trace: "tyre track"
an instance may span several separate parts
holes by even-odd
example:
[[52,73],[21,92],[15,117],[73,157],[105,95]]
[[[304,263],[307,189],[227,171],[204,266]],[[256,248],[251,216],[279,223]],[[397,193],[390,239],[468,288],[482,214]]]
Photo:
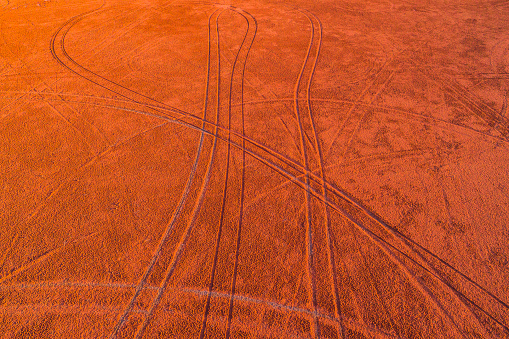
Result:
[[[0,285],[6,281],[24,272],[34,266],[46,260],[52,256],[62,251],[69,246],[73,245],[98,234],[98,232],[94,232],[65,242],[63,245],[61,245],[37,255],[38,256],[33,257],[27,262],[14,269],[6,275],[0,277]],[[20,237],[16,237],[16,241],[17,239]]]
[[[147,6],[138,10],[144,13],[144,15],[136,17],[136,20],[125,27],[123,29],[120,33],[117,31],[117,36],[106,43],[105,41],[99,44],[95,45],[93,50],[90,50],[86,58],[82,60],[87,62],[109,47],[118,40],[122,38],[128,34],[138,26],[141,24],[142,20],[145,20],[149,14],[147,13],[151,8]],[[120,11],[115,18],[125,18],[125,13],[122,11]],[[108,10],[106,9],[103,11],[105,12]]]
[[[216,10],[208,17],[208,45],[207,70],[205,85],[205,96],[204,101],[202,130],[195,160],[184,191],[177,207],[174,211],[170,222],[164,232],[150,263],[137,286],[136,290],[129,304],[119,319],[112,332],[109,338],[111,339],[118,338],[116,337],[127,321],[131,313],[138,298],[144,289],[146,283],[160,257],[163,250],[183,209],[193,183],[203,146],[205,134],[205,123],[208,106],[209,93],[210,87],[211,55],[211,21],[214,15],[218,13],[216,17],[216,24],[221,12]],[[191,222],[196,218],[196,214],[201,204],[206,186],[210,177],[210,171],[215,151],[216,142],[217,138],[214,138],[214,143],[211,150],[208,164],[207,173],[204,178],[199,196],[195,205]],[[159,289],[155,300],[152,301],[152,305],[146,318],[149,319],[153,312],[154,308],[153,306],[158,304],[161,297],[161,291],[164,290],[166,279],[164,279]],[[219,49],[218,52],[218,84],[217,92],[219,94],[220,78]],[[143,332],[146,326],[146,320],[141,326],[140,332]],[[218,104],[216,118],[216,126],[218,123],[219,105]],[[218,38],[218,47],[219,45],[219,36]],[[219,95],[216,99],[219,101]]]
[[[99,8],[74,16],[58,29],[53,36],[50,42],[50,50],[55,60],[71,72],[84,79],[100,87],[138,104],[144,104],[146,100],[157,106],[159,105],[177,113],[185,113],[185,112],[145,95],[110,80],[82,66],[72,58],[70,57],[65,48],[65,38],[74,25],[75,25],[86,17],[98,12],[104,7],[104,2]],[[59,43],[60,51],[63,55],[63,58],[59,57],[55,44],[59,37]]]
[[417,67],[418,70],[427,78],[439,84],[444,90],[448,94],[453,98],[454,98],[466,109],[483,121],[490,127],[500,133],[501,136],[507,141],[509,141],[509,123],[508,119],[495,110],[484,103],[464,87],[452,80],[445,79],[439,75],[434,73],[430,70],[426,71],[425,69]]
[[509,69],[509,39],[503,38],[499,40],[491,50],[490,65],[494,72],[495,73],[491,75],[493,78],[497,78],[501,86],[500,90],[504,95],[502,106],[500,110],[500,116],[508,120],[507,112],[508,106],[509,84],[507,80],[509,78],[509,74],[507,72]]
[[[312,26],[313,31],[315,30],[313,19],[317,22],[318,30],[318,46],[316,50],[316,56],[314,59],[311,72],[306,89],[306,101],[310,124],[314,141],[314,145],[318,159],[319,172],[322,182],[321,192],[325,201],[328,201],[328,191],[325,185],[326,179],[325,169],[322,151],[316,126],[312,111],[311,90],[313,76],[315,73],[319,58],[322,44],[323,32],[323,27],[322,23],[318,17],[311,12],[301,11],[308,19]],[[331,240],[331,219],[329,207],[325,202],[323,205],[325,219],[324,224],[326,239],[326,245],[327,257],[329,268],[329,275],[334,308],[334,314],[337,319],[341,319],[341,309],[336,272],[336,266],[333,247]],[[339,322],[339,329],[337,333],[337,337],[344,338],[344,326],[341,320]]]
[[[114,290],[135,289],[137,286],[133,284],[124,284],[103,282],[81,281],[76,282],[64,281],[51,281],[49,282],[35,283],[12,285],[0,285],[0,291],[27,290],[60,290],[91,289]],[[291,314],[312,315],[311,311],[307,309],[280,303],[273,301],[253,298],[245,295],[237,294],[233,297],[235,301],[247,305],[260,306],[281,312]],[[356,319],[343,316],[342,320],[350,328],[365,333],[384,338],[401,338],[376,327],[360,322]],[[209,293],[207,289],[196,289],[181,287],[168,287],[168,290],[174,292],[181,292],[200,297],[206,298]],[[0,312],[7,310],[11,313],[20,310],[29,310],[23,306],[18,306],[0,305]],[[231,297],[230,293],[212,291],[212,297],[227,300]],[[317,317],[329,322],[336,322],[340,320],[326,314],[322,313],[318,313]],[[145,288],[152,291],[158,291],[158,286],[149,285]],[[146,314],[146,310],[136,308],[135,312]],[[87,305],[68,304],[69,307],[79,307]],[[121,310],[117,307],[111,308],[117,312]],[[163,312],[172,312],[172,310],[163,310]],[[46,311],[51,312],[51,307]]]
[[[43,96],[39,94],[39,96],[50,108],[58,116],[78,134],[86,145],[89,150],[92,154],[97,155],[102,147],[104,147],[104,141],[109,142],[101,131],[87,120],[83,118],[81,114],[75,111],[73,108],[66,105],[65,106],[79,118],[76,118],[71,121],[71,116],[66,117],[64,113],[63,113],[52,104],[45,100]],[[27,72],[32,76],[34,76],[39,79],[39,83],[34,88],[45,87],[49,90],[52,86],[42,79],[40,75],[31,69],[27,62],[24,58],[19,58],[18,60],[21,64],[21,68],[26,68]],[[1,35],[5,45],[13,56],[16,56],[7,42],[5,38],[2,25]],[[14,99],[14,100],[0,109],[0,111],[16,103],[24,97],[24,94],[22,97]],[[25,94],[36,94],[40,91],[33,90]],[[24,82],[31,87],[30,81],[23,77]],[[79,126],[79,122],[81,118],[83,122],[80,130]],[[15,68],[11,63],[7,62],[10,68],[15,69]],[[89,135],[83,131],[89,130]],[[6,115],[1,118],[7,117],[9,115]]]
[[[52,191],[48,194],[46,198],[42,200],[26,218],[22,221],[26,228],[34,219],[36,216],[44,210],[56,196],[60,193],[67,187],[69,183],[73,182],[89,168],[95,164],[101,159],[114,151],[115,149],[132,141],[136,138],[148,132],[161,127],[167,124],[167,121],[151,127],[122,140],[114,144],[95,156],[84,164],[77,168],[75,174],[59,185]],[[10,245],[11,251],[22,233],[18,233]],[[19,227],[20,223],[19,223],[14,226]]]
[[[135,338],[141,338],[152,320],[154,313],[166,291],[169,281],[184,250],[191,232],[198,217],[198,213],[202,206],[205,195],[212,173],[212,166],[216,154],[218,127],[215,127],[213,134],[213,144],[211,149],[206,171],[202,184],[199,190],[198,197],[192,210],[190,219],[173,252],[170,264],[167,266],[165,275],[159,286],[158,292],[156,296],[152,301],[146,317],[136,331]],[[221,84],[221,55],[219,25],[219,19],[225,10],[217,10],[218,14],[215,19],[215,32],[217,43],[216,47],[217,53],[217,65],[216,106],[215,125],[219,126],[219,119],[221,108],[220,104]],[[232,68],[232,73],[235,71]],[[209,25],[210,28],[210,20]]]
[[[99,159],[113,151],[117,146],[129,141],[135,137],[146,132],[145,130],[136,135],[132,136],[113,145],[111,145],[102,152],[94,151],[94,149],[88,141],[86,136],[70,121],[57,109],[47,101],[44,98],[40,91],[25,92],[28,94],[32,93],[37,94],[38,92],[42,100],[60,117],[73,129],[81,135],[84,141],[94,156],[86,163],[81,166],[76,171],[75,175],[59,185],[45,197],[43,201],[37,205],[35,209],[27,216],[23,222],[27,226],[47,205],[63,188],[83,171],[92,165]],[[22,233],[18,233],[18,236],[14,238],[11,246],[11,250],[14,246]],[[45,81],[41,81],[34,89],[42,85],[46,86],[47,88],[51,88]],[[21,61],[30,72],[34,73],[24,61]],[[15,102],[19,101],[22,98],[18,98]],[[160,125],[153,127],[156,128],[162,125]],[[91,13],[97,10],[92,10]],[[17,223],[16,227],[20,225]],[[56,95],[60,95],[57,92]]]
[[[299,124],[299,128],[301,132],[301,145],[303,156],[305,162],[306,176],[306,181],[304,185],[307,192],[309,192],[309,178],[307,174],[309,169],[309,166],[307,160],[307,156],[305,152],[304,139],[302,135],[302,127],[300,118],[297,114],[297,119]],[[457,329],[461,332],[456,324],[452,318],[446,313],[444,308],[438,303],[435,303],[438,309],[440,309],[444,315],[448,318]],[[431,297],[430,292],[423,286],[417,284],[418,289],[420,287],[421,291],[427,296]],[[375,99],[378,94],[385,86],[386,83],[390,80],[391,76],[389,76],[388,79],[383,82],[382,87],[378,90],[374,97]],[[413,277],[413,272],[408,271],[406,267],[399,265],[407,274],[410,278]],[[295,110],[298,114],[298,104],[297,100],[298,94],[295,94]],[[309,110],[310,117],[312,127],[314,128],[314,122],[312,117],[311,110]],[[391,255],[390,251],[384,251],[388,256],[393,258],[393,259],[397,260],[397,258]],[[308,90],[308,99],[309,109],[311,108],[309,98],[310,94]],[[323,190],[325,192],[327,191],[325,185],[325,180],[323,180],[324,185]],[[299,81],[296,86],[296,90],[295,93],[299,92],[298,91]],[[352,219],[351,217],[349,218],[347,214],[343,212],[342,214],[347,217],[347,219]],[[306,63],[309,55],[310,47],[311,49],[311,43],[308,52],[308,56],[306,58]],[[310,88],[311,84],[312,76],[311,75],[309,86]],[[326,202],[327,200],[325,193],[323,197]],[[304,65],[300,75],[302,75],[305,65]],[[315,142],[317,141],[316,134],[316,130],[315,133]],[[355,225],[360,226],[360,224],[354,222]],[[310,18],[308,18],[313,26],[313,24]],[[317,336],[319,336],[319,329],[317,333]],[[365,90],[364,94],[368,91]],[[323,169],[322,172],[322,178],[323,176]],[[327,235],[330,235],[329,231]],[[308,250],[308,253],[312,252]],[[327,203],[324,205],[327,206]],[[317,57],[318,59],[318,52]],[[314,27],[313,30],[314,33]],[[306,201],[309,202],[309,200]],[[313,69],[314,71],[314,66]],[[318,151],[318,146],[317,149]],[[336,301],[337,303],[337,298]]]
[[[244,46],[250,30],[250,21],[242,14],[232,8],[230,10],[241,15],[246,20],[247,28],[240,46],[235,56],[233,64],[230,78],[228,100],[228,121],[227,128],[228,132],[227,141],[227,157],[224,183],[223,188],[223,195],[221,204],[220,221],[216,238],[214,256],[210,280],[208,286],[208,292],[205,307],[202,318],[202,323],[200,331],[200,338],[204,338],[210,310],[210,306],[214,283],[215,275],[220,249],[220,245],[223,227],[225,220],[225,212],[230,164],[231,148],[231,131],[232,109],[232,95],[235,71],[239,56]],[[242,78],[241,95],[243,95],[243,76]],[[228,325],[231,321],[231,315],[228,318]],[[247,54],[244,62],[244,66],[247,59]],[[241,186],[242,186],[241,191],[243,191],[243,180]],[[229,324],[228,326],[227,332],[228,334]]]
[[[335,193],[336,197],[341,197],[339,202],[325,201],[322,195],[313,189],[311,189],[311,194],[321,201],[329,205],[331,209],[341,214],[366,236],[373,244],[381,249],[405,274],[409,280],[431,303],[442,315],[444,319],[448,319],[460,335],[464,336],[457,324],[441,303],[437,300],[417,275],[412,271],[396,256],[395,252],[407,258],[417,265],[426,269],[428,273],[453,290],[456,290],[446,282],[431,269],[425,268],[426,264],[419,264],[420,260],[412,257],[411,254],[418,253],[416,248],[409,254],[405,253],[401,248],[408,249],[409,245],[405,242],[410,240],[385,223],[371,212],[364,210],[343,192],[339,190],[335,187],[327,184],[329,190]],[[356,212],[368,217],[384,230],[404,244],[392,245],[386,240],[372,232],[369,228],[361,223],[349,212],[353,207]],[[282,175],[286,177],[302,189],[306,189],[305,183],[275,164],[254,153],[247,152],[254,158],[263,163]],[[488,316],[492,317],[490,314],[483,310]],[[361,211],[357,210],[358,207]]]
[[[341,161],[344,161],[348,153],[350,147],[361,127],[361,126],[369,112],[369,110],[365,110],[358,121],[350,136],[346,142],[344,146],[344,151],[342,156]],[[373,97],[368,100],[368,104],[372,104],[387,85],[392,79],[396,71],[391,71],[387,77],[383,78],[383,82],[380,87],[377,89],[376,93]]]
[[[434,260],[438,260],[445,266],[449,268],[453,273],[458,275],[494,300],[505,308],[509,308],[506,303],[478,284],[469,277],[465,275],[432,253],[410,239],[401,234],[400,236],[417,248],[414,251],[423,251]],[[268,166],[277,172],[286,177],[292,182],[298,185],[299,187],[304,188],[300,178],[295,177],[290,173],[276,164],[254,152],[248,149],[245,152],[262,163]],[[423,266],[418,264],[418,261],[406,254],[396,247],[392,246],[393,249],[401,255],[405,256],[412,261],[426,270],[428,270]],[[326,203],[334,210],[342,214],[342,210],[333,202],[328,203],[324,201]],[[338,194],[337,188],[327,183],[328,189],[332,192]],[[491,314],[479,307],[481,311],[491,318],[496,320]],[[312,190],[312,194],[319,199],[322,199],[319,193]],[[448,283],[444,281],[439,275],[434,277],[450,287]],[[496,321],[507,331],[507,326],[501,321]],[[233,146],[239,149],[243,149],[241,145],[232,142]],[[196,127],[191,125],[187,126],[196,130]],[[377,241],[385,241],[382,239],[373,238]],[[427,271],[432,275],[435,274],[431,271]],[[211,133],[207,131],[204,131],[204,133]],[[168,118],[160,117],[165,120]],[[395,228],[393,231],[398,232]],[[461,295],[464,295],[460,292]]]
[[[396,114],[407,117],[410,120],[418,121],[423,124],[433,126],[458,133],[460,132],[431,124],[430,121],[437,123],[460,128],[479,135],[505,143],[509,143],[509,141],[505,138],[483,132],[468,126],[437,118],[413,113],[394,107],[365,103],[361,102],[356,105],[368,108],[378,109],[377,114],[390,115]],[[109,101],[136,105],[136,103],[126,99],[119,99],[96,96],[65,93],[40,92],[12,91],[0,91],[0,93],[38,94],[40,97],[48,96],[52,97],[57,96],[62,99],[50,99],[46,98],[46,101],[53,102],[58,102],[63,101],[69,103],[94,105],[109,108],[119,108],[115,106],[106,106],[97,102],[73,101],[65,99],[65,97],[73,97]],[[273,153],[280,157],[288,157],[265,145],[259,142],[234,130],[229,130],[221,126],[217,127],[224,132],[230,133],[237,137],[256,144],[261,148],[268,149]],[[317,98],[311,98],[311,102],[335,103],[352,105],[356,101],[346,100],[340,100]],[[293,98],[283,98],[279,99],[274,99],[244,102],[245,105],[252,105],[284,101],[293,101]],[[201,122],[200,117],[187,111],[185,114],[178,114],[182,117],[192,118]],[[164,107],[147,104],[141,106],[165,111]],[[213,122],[206,120],[206,125],[213,126]],[[235,103],[231,105],[234,107],[240,105]],[[170,109],[169,113],[173,112]],[[171,115],[164,115],[168,117]]]
[[[234,303],[236,292],[236,285],[238,272],[241,238],[242,232],[245,197],[246,156],[245,147],[245,140],[243,137],[242,142],[241,181],[239,211],[239,215],[236,238],[235,251],[235,257],[230,294],[228,315],[226,335],[225,334],[226,339],[230,337]],[[258,31],[258,24],[256,18],[249,13],[241,9],[235,8],[235,11],[245,18],[248,26],[245,38],[246,38],[251,25],[254,25],[253,34],[250,40],[242,66],[241,81],[241,135],[245,135],[245,123],[244,100],[245,72],[248,58]],[[250,23],[249,18],[254,22]],[[229,105],[231,107],[231,101]]]
[[[508,143],[509,141],[505,138],[490,134],[485,133],[468,126],[459,124],[441,119],[433,117],[409,112],[395,107],[385,106],[377,104],[371,104],[349,100],[339,100],[323,98],[312,98],[311,101],[315,102],[338,103],[343,104],[356,105],[367,108],[380,109],[377,113],[386,115],[393,113],[406,116],[409,118],[427,125],[430,125],[429,120],[439,123],[461,128],[489,138]],[[245,103],[246,105],[250,104],[252,105],[283,101],[293,101],[293,98],[280,98],[281,99],[251,101]],[[439,128],[439,126],[432,125]]]
[[[313,46],[317,44],[314,43],[315,37],[315,30],[314,23],[308,18],[310,23],[311,33],[308,46],[304,60],[294,88],[294,93],[293,108],[300,136],[300,153],[304,164],[305,178],[304,186],[305,194],[305,204],[306,236],[305,243],[307,268],[308,290],[308,301],[313,312],[316,313],[317,307],[316,284],[316,274],[314,268],[313,228],[311,214],[311,205],[310,178],[309,174],[310,170],[306,141],[306,133],[303,127],[302,119],[299,104],[299,92],[301,84],[303,80],[305,71],[308,65]],[[320,330],[317,318],[314,316],[311,325],[312,338],[320,338]],[[312,66],[312,70],[308,76],[311,83],[314,70],[314,65],[316,61],[311,61]],[[318,51],[315,58],[318,59]]]
[[[416,254],[421,257],[423,251],[428,251],[384,222],[374,214],[362,206],[340,189],[326,182],[326,187],[333,195],[336,199],[340,199],[349,209],[354,208],[358,209],[356,215],[367,217],[373,221],[397,240],[402,241],[409,244],[393,247],[399,254],[409,258],[413,262],[418,264],[421,259],[412,257],[411,254]],[[285,167],[288,158],[280,159],[276,157],[273,159],[265,157],[258,152],[241,146],[241,144],[231,141],[232,146],[244,151],[255,159],[282,175],[295,184],[305,190],[305,185],[299,177],[303,173],[296,175],[290,172]],[[326,202],[321,194],[315,190],[311,188],[311,194],[322,202],[326,203],[332,209],[340,213],[343,211],[337,204],[339,202]],[[498,303],[503,302],[502,306],[506,308],[507,304],[484,288],[474,282],[476,288],[489,296]],[[194,129],[200,130],[197,127],[181,120],[173,120],[166,117],[158,117],[161,119],[182,124]],[[439,275],[428,269],[429,273],[435,278],[450,288],[455,289]],[[460,272],[456,269],[452,269],[452,273],[461,276],[463,280],[473,280]],[[440,261],[441,259],[431,252],[425,252],[436,260]],[[289,163],[292,169],[299,168],[300,166],[290,161]],[[481,308],[482,312],[491,318],[495,320],[494,316]],[[502,321],[496,320],[505,330],[507,327]],[[317,182],[320,183],[319,177],[311,173]],[[401,248],[410,250],[410,255],[405,253]],[[219,137],[220,140],[227,142],[227,138]],[[382,240],[373,237],[375,243]],[[149,114],[144,112],[137,112],[141,114]],[[278,165],[277,161],[282,161]],[[210,134],[210,132],[206,131],[204,132]]]
[[326,149],[324,153],[326,158],[329,156],[337,139],[338,139],[343,132],[346,127],[348,122],[352,116],[354,112],[358,107],[358,106],[367,95],[371,88],[375,85],[377,81],[383,74],[390,62],[391,61],[387,60],[384,65],[382,65],[380,69],[372,78],[371,82],[366,86],[358,97],[354,101],[354,102],[347,112],[346,111],[345,117],[341,126],[332,138],[330,146]]
[[[327,184],[325,184],[325,179],[324,181],[324,185],[327,186]],[[245,147],[243,151],[244,153],[245,151]],[[308,189],[309,187],[309,185],[307,185]],[[244,139],[243,138],[243,140],[244,140]],[[242,149],[242,148],[241,147],[241,149]],[[305,184],[304,185],[306,186]]]

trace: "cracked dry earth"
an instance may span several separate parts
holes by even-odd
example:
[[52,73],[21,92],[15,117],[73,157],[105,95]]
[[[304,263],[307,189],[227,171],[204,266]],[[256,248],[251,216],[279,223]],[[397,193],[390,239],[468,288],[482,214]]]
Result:
[[327,0],[305,1],[248,0],[212,2],[145,0],[2,0],[0,4],[0,338],[509,338],[509,171],[509,122],[507,113],[509,84],[509,0]]

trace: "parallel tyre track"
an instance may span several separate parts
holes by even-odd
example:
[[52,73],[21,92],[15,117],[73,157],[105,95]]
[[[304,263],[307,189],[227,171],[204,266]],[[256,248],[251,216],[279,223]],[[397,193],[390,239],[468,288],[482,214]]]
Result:
[[[50,42],[50,50],[53,57],[57,62],[74,74],[106,90],[116,94],[123,98],[135,103],[142,104],[150,103],[154,106],[159,106],[177,113],[187,113],[185,112],[138,92],[106,78],[93,71],[86,68],[74,60],[67,52],[65,48],[65,39],[70,30],[79,22],[85,18],[102,10],[105,4],[103,3],[99,8],[74,16],[65,23],[54,33]],[[59,48],[56,48],[57,40],[59,41]],[[155,107],[151,109],[158,111]],[[63,56],[59,56],[60,52]]]
[[[438,258],[430,252],[426,251],[422,248],[386,224],[380,219],[361,205],[353,200],[347,195],[339,189],[333,187],[325,181],[325,178],[316,178],[319,183],[321,181],[326,190],[330,190],[335,195],[341,199],[354,206],[358,213],[366,215],[383,229],[396,239],[399,239],[400,243],[399,245],[403,244],[403,247],[410,251],[409,253],[423,251],[436,259]],[[302,182],[293,175],[289,173],[284,169],[279,166],[272,164],[273,163],[252,154],[250,154],[281,174],[289,177],[302,188],[306,190],[309,194],[314,196],[323,201],[328,206],[333,208],[345,216],[345,212],[337,206],[330,206],[335,204],[327,201],[329,199],[310,187],[309,179],[306,179],[306,182]],[[420,262],[424,261],[424,266],[429,266],[426,259],[422,255],[418,255],[418,259],[414,258],[413,261]],[[381,238],[376,236],[371,232],[367,232],[368,234],[372,233],[370,237],[379,247]],[[348,214],[347,219],[349,219],[360,228],[363,229],[363,225],[355,221],[354,217]],[[452,289],[454,289],[448,283],[439,278],[442,276],[437,274],[435,273],[440,280]],[[237,145],[242,151],[247,153],[244,146]],[[305,174],[309,173],[309,169],[305,168],[304,169]],[[469,278],[466,280],[472,281],[469,277],[461,275],[465,278]],[[242,139],[243,144],[247,139]],[[430,272],[436,271],[431,268]],[[507,304],[503,303],[503,304],[506,308]],[[122,94],[118,93],[117,94],[124,96]],[[452,270],[457,273],[457,270]],[[479,287],[481,286],[477,285],[475,286]],[[498,298],[494,299],[498,301]],[[99,86],[104,87],[99,84]],[[487,292],[484,288],[483,290]],[[54,39],[53,44],[54,46]]]
[[[198,217],[198,214],[202,205],[206,190],[212,174],[212,165],[214,161],[218,139],[218,129],[221,110],[221,48],[219,26],[219,19],[221,15],[226,9],[220,11],[215,20],[215,25],[217,44],[217,73],[216,112],[213,144],[204,180],[200,189],[199,197],[191,213],[191,218],[186,227],[174,252],[170,265],[168,265],[165,276],[156,297],[153,301],[148,314],[142,324],[139,328],[135,336],[137,339],[142,337],[144,333],[151,321],[154,313],[158,306],[168,286],[171,277],[175,269],[186,246],[192,230]],[[248,31],[247,31],[240,46],[234,62],[232,65],[229,89],[228,126],[231,122],[231,102],[233,79],[238,58],[240,52],[245,43]],[[228,143],[227,165],[220,221],[219,229],[222,229],[222,224],[224,220],[224,211],[226,200],[230,151],[230,143]],[[205,325],[202,330],[204,333]]]
[[[307,134],[304,128],[299,103],[299,93],[302,82],[304,78],[306,69],[309,69],[310,59],[312,52],[312,48],[316,46],[315,39],[315,29],[313,21],[308,17],[310,23],[311,29],[307,51],[294,87],[294,93],[293,108],[300,138],[300,152],[304,167],[305,175],[304,189],[306,234],[305,238],[306,264],[308,284],[308,296],[311,309],[315,314],[317,309],[316,276],[314,265],[313,227],[311,205],[310,180],[309,174],[310,170],[306,138]],[[311,329],[313,338],[320,338],[320,329],[317,317],[313,317]],[[309,79],[309,83],[311,83],[319,53],[319,46],[316,53],[315,60],[311,62],[311,68],[306,75]]]
[[[493,300],[500,304],[506,309],[508,309],[507,304],[491,293],[485,288],[476,283],[469,277],[465,275],[441,259],[433,253],[413,241],[394,228],[385,223],[382,219],[364,207],[353,198],[337,187],[325,181],[326,188],[332,195],[328,197],[329,201],[327,202],[319,191],[311,188],[311,194],[334,210],[342,214],[345,208],[348,210],[354,209],[354,214],[360,217],[366,216],[374,222],[382,231],[386,232],[395,240],[399,242],[399,245],[393,245],[388,242],[391,240],[378,236],[372,236],[372,241],[389,244],[389,248],[412,261],[432,275],[442,283],[452,289],[454,288],[451,284],[444,279],[441,274],[437,274],[427,267],[429,259],[419,258],[425,253],[432,260],[448,265],[450,272],[469,282]],[[285,157],[274,156],[266,147],[251,149],[245,147],[245,145],[230,141],[233,146],[246,153],[288,179],[303,189],[307,188],[300,177],[304,172],[302,166]],[[200,128],[180,119],[171,119],[167,117],[150,114],[149,115],[171,122],[182,124],[196,130],[200,130]],[[502,320],[486,311],[481,308],[482,312],[485,313],[503,327],[505,331],[509,333],[507,326]],[[315,179],[317,183],[322,183],[318,175],[311,173],[311,178]],[[224,142],[228,142],[227,138],[221,136],[217,137]],[[252,141],[244,137],[243,142],[250,142]],[[361,223],[356,225],[367,230]],[[292,171],[301,169],[297,175]],[[348,219],[355,220],[352,215],[349,215]],[[205,134],[210,134],[208,130],[203,130]],[[139,114],[147,114],[149,113],[138,111]],[[253,140],[252,146],[257,145]]]
[[[202,318],[202,323],[199,337],[204,338],[207,327],[207,323],[209,315],[211,299],[213,294],[214,282],[220,249],[220,245],[225,218],[226,198],[227,198],[231,151],[231,133],[232,111],[232,97],[236,67],[241,53],[246,43],[250,30],[250,20],[236,8],[230,6],[229,10],[240,15],[246,21],[247,27],[241,43],[238,49],[233,62],[228,90],[228,119],[227,128],[228,132],[227,141],[226,167],[221,206],[220,218],[216,238],[213,262],[208,288],[207,298]],[[256,33],[252,37],[245,59],[243,61],[243,69],[244,69],[251,44],[255,37]],[[230,322],[231,324],[231,313],[228,317],[227,333],[225,337],[228,337]],[[243,74],[242,72],[241,83],[241,95],[243,98]],[[230,309],[232,308],[234,288],[231,293]],[[241,183],[241,196],[243,193],[243,183]],[[240,208],[242,214],[242,202]],[[235,280],[235,272],[232,279]],[[218,111],[220,106],[218,101]],[[241,169],[244,170],[244,164]]]
[[[235,246],[235,259],[233,268],[229,302],[227,326],[225,338],[228,339],[230,338],[233,315],[234,302],[236,293],[236,285],[238,272],[240,249],[243,221],[245,190],[246,162],[245,141],[242,138],[242,151],[241,174],[240,200],[239,203],[239,214]],[[241,91],[240,89],[241,97],[241,135],[245,135],[245,125],[244,96],[245,72],[248,58],[257,34],[258,28],[258,24],[256,18],[249,13],[238,8],[234,8],[236,12],[240,14],[246,21],[248,26],[243,42],[243,45],[251,27],[254,26],[252,30],[253,34],[249,41],[245,57],[243,61],[241,75]],[[231,91],[230,93],[229,111],[231,111],[232,106],[231,99]],[[232,81],[233,79],[233,71],[232,73]],[[252,23],[248,20],[251,19]]]
[[[312,110],[311,89],[313,78],[318,62],[322,45],[323,31],[323,27],[319,18],[315,15],[306,11],[302,11],[311,24],[311,28],[314,33],[315,27],[315,20],[318,32],[318,46],[316,49],[316,56],[314,59],[311,72],[306,89],[306,100],[308,115],[312,132],[315,150],[318,159],[319,175],[321,176],[322,186],[321,192],[325,201],[328,201],[328,191],[325,185],[326,179],[325,169],[322,150]],[[330,208],[325,202],[323,205],[324,213],[324,224],[326,240],[326,245],[327,257],[329,268],[329,276],[334,308],[334,314],[336,318],[341,319],[341,303],[339,297],[338,285],[336,272],[337,272],[333,245],[331,240],[332,236],[331,231],[331,221]],[[340,319],[339,324],[338,338],[344,338],[344,325]]]
[[[349,210],[354,209],[353,213],[362,219],[362,216],[369,218],[374,224],[378,228],[392,237],[392,241],[396,240],[399,244],[389,245],[392,249],[426,270],[442,283],[451,288],[453,288],[449,282],[445,281],[441,274],[437,274],[425,267],[430,260],[446,265],[451,273],[460,277],[474,286],[483,293],[488,295],[491,299],[502,305],[505,309],[509,308],[506,303],[491,293],[485,288],[476,283],[473,279],[465,275],[433,253],[399,232],[398,230],[390,226],[375,214],[364,207],[352,197],[342,190],[328,182],[325,182],[326,189],[333,195],[327,196],[330,201],[326,201],[322,194],[317,189],[310,188],[311,195],[326,204],[333,210],[343,214],[344,209]],[[301,178],[304,172],[301,165],[286,157],[280,157],[273,153],[265,146],[252,149],[231,140],[230,143],[235,147],[282,175],[295,184],[303,189],[307,189]],[[163,116],[157,116],[153,114],[129,109],[129,111],[140,114],[147,114],[167,121],[184,125],[196,130],[203,130],[205,134],[210,134],[209,130],[202,129],[181,119],[173,119]],[[503,321],[492,315],[488,311],[480,309],[491,318],[495,319],[508,333],[507,326]],[[384,238],[380,236],[373,237],[373,241],[389,244],[391,240]],[[310,173],[311,178],[315,179],[316,183],[323,184],[318,174]],[[252,142],[251,146],[256,146],[257,143],[247,138],[243,138],[243,143]],[[224,142],[228,142],[227,138],[222,136],[217,137]],[[430,259],[425,259],[419,258],[425,253]],[[357,224],[358,227],[365,227],[361,224]],[[118,110],[123,108],[116,107]],[[349,215],[354,221],[353,216]]]
[[[147,281],[160,257],[163,250],[183,209],[187,199],[190,193],[203,147],[205,134],[205,123],[208,106],[210,86],[211,54],[211,32],[210,30],[212,19],[216,14],[216,25],[221,11],[216,10],[208,17],[208,44],[207,71],[205,83],[205,92],[202,123],[199,145],[191,173],[190,173],[186,187],[167,227],[152,258],[150,263],[137,286],[136,290],[129,304],[119,319],[110,336],[111,339],[117,338],[119,333],[125,325],[133,309],[138,298],[144,289]],[[143,333],[153,313],[156,306],[158,305],[166,286],[168,278],[173,270],[174,264],[180,253],[180,246],[179,247],[173,257],[171,266],[164,279],[158,289],[158,293],[152,303],[144,321],[135,336],[140,337]],[[206,173],[201,186],[200,193],[193,210],[193,216],[188,226],[188,231],[194,221],[203,200],[204,193],[210,178],[212,164],[215,152],[217,137],[214,137],[214,142],[211,150]],[[217,92],[219,93],[220,74],[219,53],[218,49],[218,85]],[[216,124],[218,127],[219,104],[217,107]],[[187,231],[181,241],[180,245],[186,240]],[[217,134],[217,127],[216,128],[214,134]],[[219,102],[219,95],[216,100]]]

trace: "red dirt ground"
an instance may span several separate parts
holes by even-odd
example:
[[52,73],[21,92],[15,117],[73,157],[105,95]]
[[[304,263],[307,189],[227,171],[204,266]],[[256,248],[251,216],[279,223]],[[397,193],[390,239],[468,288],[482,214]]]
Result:
[[287,1],[265,0],[225,1],[221,4],[195,1],[120,0],[2,0],[0,9],[0,337],[10,338],[509,338],[509,122],[507,113],[509,84],[509,0],[346,0]]

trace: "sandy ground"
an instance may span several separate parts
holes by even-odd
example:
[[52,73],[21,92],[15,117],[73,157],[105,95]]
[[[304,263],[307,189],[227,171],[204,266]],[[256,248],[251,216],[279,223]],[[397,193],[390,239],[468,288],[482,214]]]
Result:
[[509,122],[508,118],[509,64],[509,0],[340,0],[292,1],[258,0],[210,2],[146,0],[124,1],[2,0],[0,8],[0,338],[509,338]]

